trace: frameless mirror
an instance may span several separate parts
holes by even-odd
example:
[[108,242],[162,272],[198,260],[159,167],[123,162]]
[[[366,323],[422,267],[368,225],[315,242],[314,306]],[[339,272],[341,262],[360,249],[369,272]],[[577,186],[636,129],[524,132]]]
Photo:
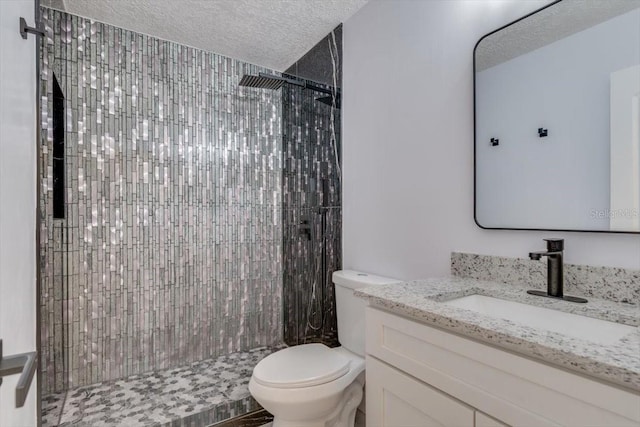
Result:
[[475,220],[480,227],[494,229],[527,229],[640,233],[640,0],[560,0],[483,37],[476,46],[474,54],[475,94]]

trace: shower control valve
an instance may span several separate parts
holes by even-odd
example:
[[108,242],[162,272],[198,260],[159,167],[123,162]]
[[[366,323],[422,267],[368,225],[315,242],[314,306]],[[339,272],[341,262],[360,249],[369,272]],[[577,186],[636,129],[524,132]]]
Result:
[[308,218],[303,217],[300,222],[298,226],[298,230],[300,235],[303,235],[307,237],[307,240],[311,240],[311,226],[310,222]]

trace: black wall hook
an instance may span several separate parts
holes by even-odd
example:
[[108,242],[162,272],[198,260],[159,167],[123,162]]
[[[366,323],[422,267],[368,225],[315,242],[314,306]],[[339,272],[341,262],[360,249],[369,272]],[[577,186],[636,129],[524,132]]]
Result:
[[497,138],[491,138],[490,143],[491,141],[491,146],[498,146],[499,144],[499,139]]
[[547,137],[548,135],[548,129],[538,128],[538,133],[539,137]]

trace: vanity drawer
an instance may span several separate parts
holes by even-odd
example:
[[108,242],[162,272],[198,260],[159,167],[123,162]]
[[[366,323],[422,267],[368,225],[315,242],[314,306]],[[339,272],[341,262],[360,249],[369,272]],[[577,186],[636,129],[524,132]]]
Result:
[[640,395],[615,387],[557,368],[411,320],[371,307],[367,307],[367,353],[509,425],[566,426],[640,426]]

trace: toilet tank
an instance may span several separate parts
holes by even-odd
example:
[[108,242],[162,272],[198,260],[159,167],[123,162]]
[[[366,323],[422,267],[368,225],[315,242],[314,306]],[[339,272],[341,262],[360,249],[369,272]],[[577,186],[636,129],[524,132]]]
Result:
[[397,279],[388,278],[355,271],[343,270],[334,272],[332,277],[335,288],[338,337],[340,344],[349,351],[364,357],[365,353],[365,310],[367,303],[365,300],[353,295],[353,290],[361,288],[398,283],[402,282]]

